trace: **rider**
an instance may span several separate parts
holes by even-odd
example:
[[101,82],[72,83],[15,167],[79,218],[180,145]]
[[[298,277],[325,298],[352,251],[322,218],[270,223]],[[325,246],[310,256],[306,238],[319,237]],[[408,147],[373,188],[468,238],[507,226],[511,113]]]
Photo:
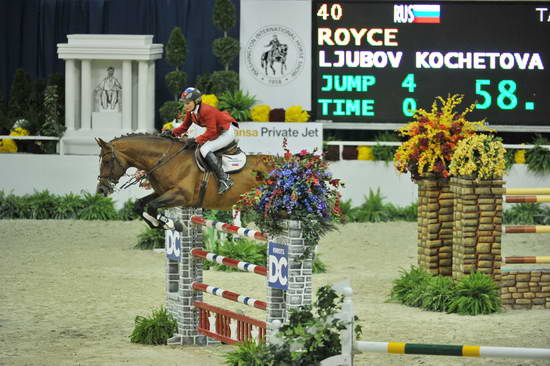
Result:
[[273,35],[273,39],[264,47],[271,47],[270,50],[271,51],[273,51],[278,50],[281,45],[281,44],[278,39],[277,35]]
[[[229,175],[223,171],[221,164],[214,152],[230,144],[235,141],[235,129],[238,125],[235,119],[226,111],[220,111],[214,107],[202,102],[202,94],[198,89],[190,87],[181,92],[180,99],[184,104],[183,109],[185,113],[182,124],[170,132],[175,136],[180,136],[187,132],[192,122],[202,127],[206,127],[206,131],[202,135],[188,139],[188,146],[200,145],[200,152],[210,168],[218,178],[219,182],[218,193],[222,194],[232,186],[233,182]],[[167,135],[170,131],[164,131]]]

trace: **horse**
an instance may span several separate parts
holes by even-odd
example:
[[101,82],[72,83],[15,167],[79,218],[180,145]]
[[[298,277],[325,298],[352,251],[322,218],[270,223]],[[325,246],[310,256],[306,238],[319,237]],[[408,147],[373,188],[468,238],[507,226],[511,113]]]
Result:
[[283,70],[287,68],[286,63],[286,59],[288,51],[288,46],[285,44],[281,44],[279,47],[266,51],[262,54],[261,59],[261,67],[265,69],[265,74],[268,75],[268,69],[267,71],[268,64],[275,76],[276,72],[273,66],[275,62],[281,62],[281,75],[283,74]]
[[128,168],[133,167],[145,171],[153,189],[155,192],[135,201],[135,210],[152,229],[179,229],[168,219],[158,212],[158,208],[182,207],[199,207],[210,209],[229,210],[240,198],[241,194],[248,192],[259,184],[257,177],[258,172],[267,173],[269,169],[268,155],[248,155],[246,165],[239,171],[231,174],[234,184],[230,190],[221,195],[217,194],[217,179],[208,179],[203,198],[199,193],[204,174],[198,167],[194,159],[194,149],[189,149],[185,139],[181,139],[153,134],[129,134],[114,139],[108,142],[96,137],[96,141],[100,147],[100,166],[96,193],[107,196],[114,192],[115,187]]

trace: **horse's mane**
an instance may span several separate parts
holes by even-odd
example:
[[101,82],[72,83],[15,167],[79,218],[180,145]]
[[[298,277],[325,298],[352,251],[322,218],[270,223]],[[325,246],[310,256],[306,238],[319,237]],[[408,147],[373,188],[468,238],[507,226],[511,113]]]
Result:
[[124,139],[131,138],[152,138],[165,140],[169,140],[177,142],[182,144],[186,141],[180,139],[173,136],[165,136],[155,132],[156,133],[129,133],[125,135],[122,135],[111,140],[111,142],[113,142]]

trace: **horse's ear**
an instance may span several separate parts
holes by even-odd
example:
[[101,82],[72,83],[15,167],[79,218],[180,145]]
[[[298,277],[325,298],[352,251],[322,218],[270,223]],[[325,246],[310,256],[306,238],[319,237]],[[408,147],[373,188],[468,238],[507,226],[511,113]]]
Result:
[[96,141],[98,145],[102,148],[108,148],[109,144],[110,143],[106,142],[100,138],[95,138]]

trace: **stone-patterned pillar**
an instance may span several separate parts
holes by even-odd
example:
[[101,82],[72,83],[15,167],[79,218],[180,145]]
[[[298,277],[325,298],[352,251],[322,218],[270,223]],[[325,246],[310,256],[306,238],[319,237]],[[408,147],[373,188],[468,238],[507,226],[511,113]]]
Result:
[[207,344],[207,337],[197,332],[198,317],[199,313],[193,305],[194,301],[203,301],[203,293],[194,291],[191,286],[193,282],[203,282],[203,262],[190,255],[191,248],[202,247],[202,227],[191,224],[190,217],[194,215],[202,215],[202,209],[184,208],[175,208],[167,215],[180,221],[184,224],[184,230],[180,233],[181,249],[179,268],[179,289],[176,301],[168,295],[167,307],[170,313],[176,318],[178,325],[178,332],[174,337],[169,340],[169,344],[196,345],[203,345]]
[[301,221],[291,220],[284,220],[282,225],[283,227],[283,233],[274,237],[272,241],[284,245],[288,245],[288,290],[285,291],[268,287],[267,292],[268,311],[267,318],[268,324],[277,319],[284,323],[289,319],[289,312],[293,309],[298,309],[302,306],[312,304],[312,276],[314,248],[311,248],[309,255],[302,259],[306,249],[306,245],[303,236],[303,229]]
[[453,279],[475,272],[479,272],[492,276],[496,281],[500,281],[502,221],[502,197],[504,190],[502,180],[488,180],[475,183],[473,178],[467,177],[456,177],[451,179],[451,186],[455,196],[455,221],[453,233]]
[[418,263],[419,267],[424,269],[434,275],[446,276],[450,276],[452,272],[453,218],[453,195],[450,189],[448,181],[428,176],[418,180]]

